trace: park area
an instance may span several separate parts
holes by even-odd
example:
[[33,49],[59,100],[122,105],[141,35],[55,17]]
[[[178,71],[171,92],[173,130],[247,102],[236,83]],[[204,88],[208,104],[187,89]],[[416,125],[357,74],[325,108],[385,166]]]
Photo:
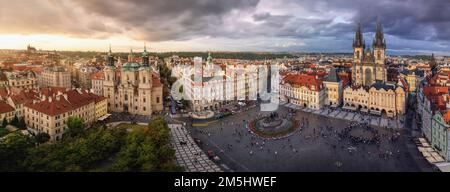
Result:
[[175,153],[170,143],[170,131],[164,119],[160,118],[156,118],[151,120],[147,126],[134,124],[121,124],[112,129],[102,125],[94,125],[86,130],[83,121],[77,121],[69,126],[64,136],[62,141],[54,142],[50,142],[31,136],[27,136],[18,132],[9,135],[0,141],[0,171],[32,171],[43,172],[86,171],[116,171],[120,172],[127,171],[181,171],[184,169],[176,164]]

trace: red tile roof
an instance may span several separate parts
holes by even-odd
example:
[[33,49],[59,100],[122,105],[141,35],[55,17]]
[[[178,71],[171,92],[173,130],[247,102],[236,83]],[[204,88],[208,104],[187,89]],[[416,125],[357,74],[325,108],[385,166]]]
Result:
[[315,91],[320,91],[322,88],[322,81],[317,79],[316,78],[315,76],[304,74],[287,74],[283,79],[284,82],[291,84],[300,86],[304,86],[311,90],[311,86],[313,86],[315,87]]
[[24,104],[25,103],[33,100],[33,98],[30,98],[25,95],[25,94],[20,94],[16,95],[12,95],[11,97],[12,102],[13,101],[15,105],[22,104]]
[[55,97],[51,97],[52,102],[48,99],[34,103],[33,102],[27,103],[26,102],[25,106],[45,114],[52,116],[65,113],[70,111],[74,109],[71,105],[71,103],[66,100],[63,96],[59,96],[59,100]]
[[159,87],[162,86],[159,75],[157,73],[153,72],[152,75],[152,81],[153,85],[151,86],[155,87]]
[[423,91],[424,93],[427,97],[435,95],[438,95],[447,94],[449,90],[448,87],[440,86],[427,86],[429,87],[424,87]]
[[430,86],[428,87],[424,87],[423,91],[425,96],[427,97],[431,104],[432,109],[433,111],[438,110],[442,110],[446,109],[446,103],[443,97],[444,94],[448,94],[448,87],[436,86]]
[[[44,101],[40,100],[36,102],[26,102],[25,106],[33,109],[42,113],[52,116],[58,115],[87,105],[94,102],[98,102],[103,100],[107,98],[102,96],[98,96],[86,90],[79,90],[71,89],[73,90],[61,91],[58,95],[58,93],[53,94],[54,92],[50,90],[47,94],[49,94]],[[63,96],[66,95],[67,99]]]
[[9,91],[7,87],[0,87],[0,99],[6,99],[8,97],[9,93]]
[[450,110],[448,110],[444,112],[443,115],[444,120],[447,124],[450,123]]
[[60,92],[62,92],[60,93],[67,91],[68,89],[64,87],[46,87],[41,89],[40,88],[40,92],[43,96],[44,95],[48,97],[50,96],[57,95],[59,91]]
[[342,81],[343,87],[345,87],[350,84],[350,81],[351,77],[350,73],[344,72],[339,72],[338,75],[339,77]]
[[7,74],[5,74],[1,72],[0,73],[0,81],[8,81],[8,79],[6,75]]
[[69,101],[74,109],[79,108],[83,106],[87,105],[95,101],[94,99],[89,96],[88,92],[84,91],[77,92],[79,91],[75,90],[71,90],[67,92],[66,92]]
[[91,75],[91,79],[102,80],[106,79],[104,77],[104,72],[103,71],[99,71],[95,73],[94,73]]
[[15,110],[13,107],[6,103],[2,102],[0,102],[0,113],[4,113],[11,112]]
[[401,78],[399,79],[404,87],[405,91],[408,92],[409,90],[409,85],[404,78]]

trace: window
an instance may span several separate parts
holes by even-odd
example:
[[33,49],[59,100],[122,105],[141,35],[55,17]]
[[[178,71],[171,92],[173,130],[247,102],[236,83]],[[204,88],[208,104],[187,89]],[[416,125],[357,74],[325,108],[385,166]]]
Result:
[[160,104],[160,97],[158,97],[156,99],[158,104],[159,102]]

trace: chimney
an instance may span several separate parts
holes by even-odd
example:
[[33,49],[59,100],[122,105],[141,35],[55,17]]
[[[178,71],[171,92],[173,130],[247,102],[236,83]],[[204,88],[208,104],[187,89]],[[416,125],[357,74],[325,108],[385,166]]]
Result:
[[42,95],[41,101],[45,101],[46,100],[46,96],[44,95]]
[[48,97],[49,104],[50,103],[52,102],[52,97]]
[[57,95],[56,97],[56,101],[60,101],[60,95]]

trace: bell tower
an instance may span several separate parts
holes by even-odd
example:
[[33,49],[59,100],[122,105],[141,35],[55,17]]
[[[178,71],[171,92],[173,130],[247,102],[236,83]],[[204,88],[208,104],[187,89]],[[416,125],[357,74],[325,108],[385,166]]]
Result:
[[377,22],[376,32],[375,37],[373,41],[374,55],[375,59],[375,63],[378,65],[384,65],[385,63],[385,56],[386,42],[384,38],[383,30],[382,26],[380,22]]
[[364,56],[365,43],[363,35],[362,28],[361,24],[359,23],[357,28],[353,42],[353,49],[354,51],[352,73],[352,83],[356,85],[362,85],[362,76],[363,71],[362,67],[362,63]]
[[107,61],[106,65],[104,69],[104,77],[105,77],[103,85],[103,90],[104,95],[107,99],[108,104],[108,108],[110,108],[113,112],[115,109],[115,90],[116,78],[115,74],[116,72],[116,68],[114,64],[114,58],[112,54],[111,48],[110,44],[109,51],[109,52],[107,56]]
[[142,64],[139,69],[139,73],[138,94],[138,111],[137,109],[138,114],[145,115],[150,115],[152,112],[152,83],[153,85],[152,78],[152,70],[149,64],[149,54],[146,49],[146,45],[144,45],[144,51],[142,54]]
[[374,56],[375,63],[376,79],[383,82],[387,81],[387,73],[385,65],[385,58],[386,42],[384,37],[383,30],[381,23],[381,22],[378,21],[377,23],[375,35],[373,42]]
[[353,43],[354,57],[354,62],[357,63],[361,63],[364,55],[365,44],[363,35],[362,28],[361,24],[359,22],[355,35]]

